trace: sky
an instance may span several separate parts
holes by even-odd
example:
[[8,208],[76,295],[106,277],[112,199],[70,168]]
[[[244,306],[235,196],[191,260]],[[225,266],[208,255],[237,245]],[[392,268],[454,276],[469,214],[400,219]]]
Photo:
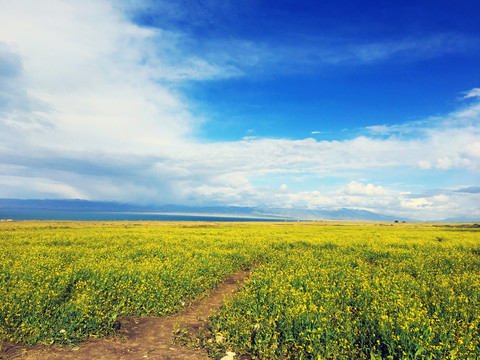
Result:
[[0,0],[0,198],[41,199],[80,199],[125,202],[144,205],[171,204],[198,206],[218,205],[281,208],[332,209],[352,208],[425,221],[458,217],[480,218],[480,21],[480,7],[476,1],[374,1],[152,0]]

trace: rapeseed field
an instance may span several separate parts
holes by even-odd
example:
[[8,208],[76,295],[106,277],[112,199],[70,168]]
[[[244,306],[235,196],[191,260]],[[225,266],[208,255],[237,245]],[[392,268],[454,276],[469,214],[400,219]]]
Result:
[[263,359],[480,359],[480,229],[466,225],[318,223],[116,223],[36,222],[0,223],[0,340],[27,343],[74,343],[90,337],[114,333],[122,316],[164,316],[177,311],[194,299],[204,296],[228,275],[242,268],[251,268],[251,275],[244,288],[226,303],[219,313],[211,317],[212,334],[222,336],[223,342],[208,342],[212,355],[228,350]]

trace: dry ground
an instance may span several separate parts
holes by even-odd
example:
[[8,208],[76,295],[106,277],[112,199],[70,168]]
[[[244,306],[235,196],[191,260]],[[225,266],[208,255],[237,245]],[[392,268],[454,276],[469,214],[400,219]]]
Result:
[[61,348],[56,346],[38,345],[30,347],[6,343],[0,343],[0,360],[51,360],[64,359],[87,360],[142,360],[146,359],[169,360],[205,360],[210,359],[204,349],[193,349],[187,348],[173,342],[173,336],[174,326],[178,326],[182,329],[188,329],[190,333],[198,333],[206,324],[206,320],[211,313],[218,311],[225,296],[229,296],[238,289],[249,275],[248,271],[241,271],[230,276],[216,289],[211,292],[209,296],[195,302],[179,313],[169,317],[161,318],[152,317],[138,318],[129,317],[121,319],[121,326],[118,334],[115,338],[95,339],[89,340],[77,347],[65,347]]

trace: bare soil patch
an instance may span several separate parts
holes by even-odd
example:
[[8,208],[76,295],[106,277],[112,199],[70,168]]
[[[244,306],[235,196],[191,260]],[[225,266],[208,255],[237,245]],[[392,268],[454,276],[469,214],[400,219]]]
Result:
[[137,360],[152,359],[175,360],[208,360],[206,349],[191,349],[172,343],[174,327],[182,329],[187,329],[190,334],[197,334],[206,323],[209,315],[216,312],[221,307],[223,299],[227,296],[231,296],[244,282],[249,275],[248,271],[243,270],[227,277],[223,283],[206,297],[194,302],[182,311],[172,316],[163,318],[153,317],[136,318],[132,317],[123,318],[120,322],[121,326],[118,335],[112,338],[96,339],[91,339],[74,348],[40,345],[29,347],[8,343],[0,343],[0,360],[49,360],[64,359],[87,360],[97,359],[102,360]]

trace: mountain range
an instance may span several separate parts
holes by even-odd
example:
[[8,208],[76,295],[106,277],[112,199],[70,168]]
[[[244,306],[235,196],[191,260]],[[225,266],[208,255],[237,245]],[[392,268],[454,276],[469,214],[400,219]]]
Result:
[[[30,199],[0,199],[0,209],[4,214],[10,211],[50,211],[73,212],[117,212],[175,214],[205,215],[246,217],[257,218],[264,218],[284,220],[298,220],[329,221],[336,220],[347,221],[404,222],[414,222],[418,220],[394,217],[389,215],[380,214],[366,210],[349,208],[331,209],[274,208],[247,207],[237,206],[188,206],[167,204],[163,205],[139,205],[116,202],[61,199],[50,200]],[[479,222],[479,219],[453,218],[437,221],[440,222]]]

